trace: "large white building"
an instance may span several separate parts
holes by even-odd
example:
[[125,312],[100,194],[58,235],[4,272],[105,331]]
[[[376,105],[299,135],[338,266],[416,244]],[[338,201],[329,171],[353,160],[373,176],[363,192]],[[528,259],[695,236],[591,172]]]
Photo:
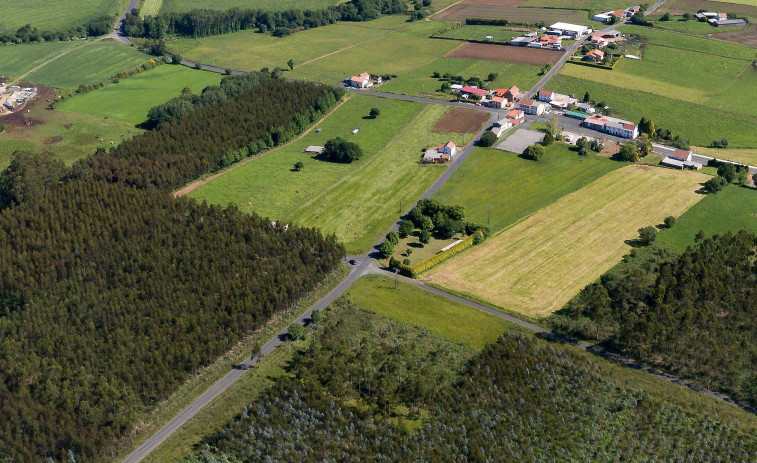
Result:
[[637,138],[639,134],[637,125],[629,121],[619,119],[607,116],[591,116],[583,120],[582,126],[620,137],[631,139]]
[[557,22],[549,27],[549,32],[558,32],[562,35],[566,36],[577,37],[587,35],[591,32],[590,28],[586,26],[567,23],[561,22]]

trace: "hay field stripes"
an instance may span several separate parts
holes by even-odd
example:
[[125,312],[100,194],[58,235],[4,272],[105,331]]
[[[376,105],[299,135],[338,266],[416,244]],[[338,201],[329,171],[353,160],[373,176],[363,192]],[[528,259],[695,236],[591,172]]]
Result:
[[163,0],[142,0],[140,6],[140,17],[153,16],[157,15],[160,11],[163,5]]
[[483,299],[507,309],[533,316],[545,316],[560,308],[581,289],[615,265],[630,248],[626,241],[635,239],[639,227],[659,224],[668,215],[679,216],[704,197],[696,192],[708,177],[704,174],[633,165],[613,171],[578,191],[564,197],[477,246],[431,270],[425,277],[433,282]]
[[22,81],[26,77],[36,72],[42,68],[62,57],[68,54],[85,46],[95,43],[94,41],[89,41],[78,46],[65,50],[58,54],[50,58],[31,69],[19,76],[12,82],[8,85],[10,86]]

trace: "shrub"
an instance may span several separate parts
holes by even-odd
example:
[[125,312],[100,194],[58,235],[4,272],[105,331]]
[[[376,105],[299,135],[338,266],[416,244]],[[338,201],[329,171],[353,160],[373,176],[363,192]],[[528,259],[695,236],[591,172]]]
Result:
[[619,159],[623,161],[630,162],[637,162],[639,159],[639,154],[637,146],[635,143],[630,142],[623,145],[618,155]]
[[712,193],[716,193],[720,191],[727,185],[728,185],[728,181],[722,177],[718,176],[712,178],[705,182],[704,187],[707,192]]
[[380,254],[383,258],[387,258],[393,255],[395,245],[386,239],[385,241],[381,243],[378,247],[378,250]]
[[386,240],[394,245],[398,244],[399,240],[399,234],[394,231],[390,231],[386,236]]
[[639,241],[642,245],[647,246],[654,242],[656,238],[657,232],[656,228],[651,226],[647,226],[639,229]]
[[431,235],[429,230],[428,229],[424,229],[420,231],[419,241],[423,244],[427,244],[430,240]]
[[677,220],[674,216],[669,216],[664,219],[664,223],[667,228],[672,228],[675,224]]
[[288,339],[294,341],[303,339],[305,336],[304,326],[294,323],[288,329],[287,335]]
[[545,152],[545,147],[539,144],[535,144],[530,146],[525,149],[522,155],[526,158],[536,161],[540,160],[543,156]]
[[400,222],[399,227],[399,236],[400,238],[404,238],[411,234],[415,228],[414,223],[409,220],[404,220]]
[[374,119],[378,117],[380,115],[380,111],[378,108],[374,107],[370,109],[369,116]]
[[492,132],[491,131],[487,131],[481,136],[479,144],[484,147],[489,147],[493,145],[497,140],[497,136]]

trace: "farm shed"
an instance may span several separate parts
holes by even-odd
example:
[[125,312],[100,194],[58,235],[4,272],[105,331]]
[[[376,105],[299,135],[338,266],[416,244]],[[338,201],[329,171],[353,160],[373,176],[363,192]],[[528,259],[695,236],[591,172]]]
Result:
[[324,146],[310,145],[312,146],[308,146],[305,150],[306,153],[317,154],[322,154],[324,150]]

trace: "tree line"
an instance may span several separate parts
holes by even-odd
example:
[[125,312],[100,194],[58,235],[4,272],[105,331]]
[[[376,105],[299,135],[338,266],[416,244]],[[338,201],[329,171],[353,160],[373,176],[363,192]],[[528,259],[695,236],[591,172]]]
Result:
[[316,330],[310,347],[295,359],[289,375],[285,375],[259,399],[243,408],[240,414],[187,458],[187,463],[281,461],[675,461],[685,459],[719,461],[748,461],[757,457],[757,439],[742,428],[715,418],[695,415],[619,381],[584,354],[530,337],[508,333],[467,363],[455,342],[434,343],[435,334],[395,322],[376,323],[376,316],[346,304],[347,316],[327,315],[325,326]]
[[[334,87],[271,79],[264,79],[249,90],[223,102],[205,106],[190,102],[180,101],[181,106],[186,104],[188,114],[178,119],[173,119],[177,106],[171,106],[173,112],[165,111],[171,122],[160,126],[157,130],[146,132],[122,143],[117,147],[107,152],[101,149],[92,156],[84,159],[73,166],[74,178],[91,178],[112,182],[121,182],[138,187],[154,186],[163,189],[175,189],[205,173],[211,172],[286,142],[303,131],[337,103],[344,91]],[[210,98],[224,99],[225,90],[212,90]]]
[[406,0],[351,0],[319,10],[309,10],[293,9],[281,11],[270,11],[259,9],[248,9],[234,8],[222,11],[209,9],[197,9],[187,12],[173,12],[140,18],[139,10],[135,10],[126,17],[122,30],[126,35],[154,39],[161,39],[168,35],[175,35],[191,37],[200,37],[224,34],[243,30],[256,29],[263,34],[269,32],[276,36],[286,36],[297,30],[313,28],[333,24],[338,21],[367,21],[376,19],[385,14],[399,14],[407,12],[408,8]]
[[743,403],[757,407],[757,326],[753,322],[757,305],[757,235],[741,232],[705,238],[702,232],[697,236],[698,243],[679,256],[669,250],[658,248],[634,253],[626,262],[604,275],[599,282],[589,285],[563,309],[551,318],[554,329],[588,338],[598,339],[608,348],[639,359],[710,389],[722,392]]
[[23,43],[56,41],[69,40],[77,38],[94,37],[105,35],[111,33],[116,19],[114,16],[101,16],[87,21],[81,25],[67,29],[56,31],[41,31],[29,24],[23,26],[13,32],[0,33],[0,43],[14,43],[19,44]]

